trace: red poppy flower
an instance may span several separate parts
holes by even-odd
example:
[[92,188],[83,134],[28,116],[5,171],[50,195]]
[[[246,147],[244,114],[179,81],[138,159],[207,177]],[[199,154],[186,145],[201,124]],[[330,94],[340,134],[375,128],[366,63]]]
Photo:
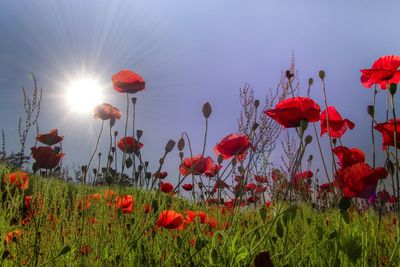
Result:
[[[387,145],[388,146],[394,146],[394,134],[395,128],[394,119],[392,119],[388,121],[390,122],[381,123],[376,125],[374,128],[382,134],[383,142],[383,150],[385,150]],[[396,124],[396,130],[397,148],[400,148],[400,119],[397,119]]]
[[160,213],[158,218],[156,224],[158,227],[162,227],[168,229],[177,229],[183,222],[183,215],[173,210],[165,210]]
[[7,234],[5,238],[5,240],[6,244],[10,244],[12,241],[18,239],[21,235],[22,237],[22,231],[17,229],[17,230],[12,231],[8,233]]
[[[336,109],[332,105],[327,108],[328,109],[321,112],[320,123],[321,131],[320,135],[322,136],[323,134],[328,133],[329,136],[333,138],[341,138],[344,133],[345,133],[347,129],[353,129],[355,125],[354,124],[354,123],[347,119],[343,119]],[[329,130],[328,132],[328,128],[327,115],[329,118]]]
[[387,171],[383,168],[379,168],[373,169],[368,164],[364,163],[357,163],[345,169],[339,169],[336,174],[335,182],[343,192],[344,197],[350,198],[355,197],[365,198],[368,199],[375,190],[379,179],[384,179],[388,175]]
[[29,177],[27,173],[19,171],[18,171],[16,172],[15,172],[7,174],[4,175],[4,182],[7,183],[8,183],[17,187],[20,189],[24,190],[28,188],[29,181]]
[[43,147],[32,147],[31,149],[33,158],[35,159],[37,167],[40,169],[52,169],[56,167],[60,162],[60,160],[64,157],[64,153],[55,153],[53,149],[51,147],[47,146]]
[[325,192],[332,192],[332,187],[334,186],[330,183],[323,183],[325,184],[321,184],[319,187],[320,191],[319,191],[320,193]]
[[214,151],[217,156],[222,155],[223,159],[225,160],[230,158],[236,156],[240,159],[242,159],[245,157],[247,149],[251,146],[250,141],[247,135],[230,134],[222,139],[219,143],[215,146]]
[[267,188],[266,186],[257,186],[256,191],[255,189],[255,193],[262,193],[266,192]]
[[382,190],[377,193],[377,198],[378,200],[386,203],[390,199],[390,195],[389,192],[386,191],[386,190]]
[[125,137],[127,138],[121,138],[118,143],[118,148],[122,151],[126,153],[131,154],[136,151],[137,151],[143,147],[143,144],[137,141],[137,140],[130,136]]
[[121,117],[121,113],[118,108],[115,107],[110,104],[106,103],[102,103],[104,104],[97,105],[94,109],[94,117],[97,119],[105,120],[114,119],[120,119]]
[[257,196],[252,196],[248,198],[247,199],[247,203],[257,203],[259,199],[259,197]]
[[338,157],[339,161],[338,163],[341,168],[344,169],[354,164],[359,163],[365,162],[365,156],[364,152],[357,148],[348,148],[344,146],[340,146],[333,148],[333,150],[334,154]]
[[184,176],[186,176],[190,174],[197,175],[205,174],[207,172],[211,173],[216,170],[215,169],[215,165],[213,161],[210,157],[203,157],[199,154],[191,158],[185,158],[179,169],[181,174]]
[[305,120],[309,122],[317,122],[320,118],[320,108],[318,104],[313,100],[309,98],[305,97],[295,97],[283,100],[276,104],[275,108],[265,111],[264,113],[275,120],[281,125],[286,128],[299,127],[302,120]]
[[174,187],[171,183],[167,182],[161,182],[160,185],[160,190],[165,193],[171,193],[173,191]]
[[144,204],[144,213],[146,214],[151,213],[149,212],[153,209],[152,208],[150,204]]
[[191,191],[193,188],[192,184],[185,184],[181,186],[183,187],[182,188],[186,191]]
[[135,93],[139,91],[141,91],[145,89],[145,82],[143,78],[138,74],[132,71],[128,70],[123,70],[112,76],[112,81],[114,89],[119,92],[124,93]]
[[54,145],[62,141],[65,138],[62,136],[58,136],[58,130],[56,129],[52,129],[49,133],[45,134],[39,134],[36,138],[36,140],[44,144],[49,145],[49,146]]
[[25,209],[29,214],[31,211],[31,205],[33,196],[24,196],[24,205]]
[[205,212],[201,211],[193,211],[187,210],[186,212],[187,216],[186,219],[187,221],[192,223],[194,222],[196,217],[198,217],[200,222],[201,223],[203,224],[208,223],[208,216]]
[[255,175],[254,178],[255,181],[259,183],[268,183],[268,178],[267,176]]
[[[302,181],[313,177],[313,172],[309,170],[307,170],[300,174],[301,173],[296,173],[293,178],[293,182],[296,190],[298,189],[301,182]],[[304,184],[307,186],[308,188],[308,184]]]
[[387,89],[387,84],[394,83],[400,83],[400,72],[398,69],[400,66],[400,56],[389,55],[387,56],[383,56],[374,62],[371,69],[367,69],[361,70],[362,74],[361,78],[361,82],[365,88],[369,88],[375,84],[379,84],[381,89]]
[[222,165],[217,164],[216,165],[213,161],[211,165],[210,163],[207,167],[206,172],[205,170],[204,175],[210,178],[216,176],[221,168],[222,168]]
[[125,195],[121,197],[116,196],[116,209],[121,209],[123,213],[123,214],[127,214],[132,213],[134,200],[132,195]]
[[248,183],[245,187],[246,191],[255,191],[257,189],[257,185],[253,183]]

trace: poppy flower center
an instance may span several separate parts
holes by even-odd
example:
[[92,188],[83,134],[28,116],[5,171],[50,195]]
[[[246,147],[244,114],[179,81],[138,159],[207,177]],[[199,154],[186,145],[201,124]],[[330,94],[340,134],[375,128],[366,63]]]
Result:
[[67,103],[72,111],[74,112],[91,114],[95,106],[103,102],[103,96],[102,89],[97,80],[90,78],[83,78],[72,81],[68,88],[67,86],[65,97]]

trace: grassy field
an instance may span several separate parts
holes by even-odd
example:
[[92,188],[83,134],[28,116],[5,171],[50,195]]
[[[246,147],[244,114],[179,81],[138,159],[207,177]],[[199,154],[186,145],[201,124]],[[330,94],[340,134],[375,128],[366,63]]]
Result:
[[[0,248],[2,266],[32,265],[39,266],[231,266],[398,266],[400,259],[398,235],[399,229],[395,214],[387,213],[380,215],[375,211],[369,210],[362,212],[350,208],[347,218],[337,208],[324,211],[315,211],[309,203],[299,203],[291,205],[274,203],[269,207],[241,207],[232,209],[215,205],[193,204],[183,199],[156,191],[141,191],[128,187],[99,187],[70,184],[55,178],[43,177],[30,175],[29,188],[21,191],[2,182],[2,199],[0,213],[1,235],[3,239]],[[156,226],[158,217],[162,210],[173,210],[187,217],[187,211],[203,211],[208,215],[206,221],[199,217],[182,229],[168,229]],[[124,213],[122,209],[116,209],[112,198],[106,195],[109,189],[121,196],[128,194],[133,196],[133,211]],[[33,196],[28,213],[24,199],[24,195]],[[1,178],[12,170],[3,165],[0,169]]]

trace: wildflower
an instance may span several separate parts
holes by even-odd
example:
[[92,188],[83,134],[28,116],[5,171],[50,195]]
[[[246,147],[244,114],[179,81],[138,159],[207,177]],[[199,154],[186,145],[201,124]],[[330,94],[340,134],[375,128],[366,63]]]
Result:
[[162,179],[161,180],[166,178],[168,176],[168,172],[164,172],[166,171],[162,172],[158,172],[154,173],[154,177],[158,179]]
[[257,185],[253,183],[248,183],[245,187],[246,191],[255,191],[257,189]]
[[5,240],[6,244],[10,244],[13,241],[15,241],[22,236],[22,231],[18,229],[13,231],[12,231],[8,233],[7,234],[5,238]]
[[106,103],[105,103],[97,105],[94,109],[94,117],[97,119],[105,120],[114,119],[120,119],[121,117],[121,113],[118,108],[115,107],[110,104]]
[[183,222],[183,215],[173,210],[165,210],[161,212],[157,220],[156,225],[159,227],[161,227],[172,230],[173,229],[177,229]]
[[135,93],[141,91],[145,89],[145,82],[143,78],[138,74],[132,71],[128,70],[123,70],[119,72],[112,76],[112,81],[114,89],[118,92],[123,93]]
[[338,164],[339,164],[340,167],[344,169],[354,164],[359,163],[365,162],[365,156],[364,152],[357,148],[348,148],[344,146],[340,146],[336,147],[332,150],[339,160]]
[[247,149],[251,146],[250,141],[247,135],[230,134],[222,139],[219,143],[215,146],[214,151],[217,156],[221,154],[224,160],[225,160],[230,158],[236,156],[240,159],[242,159],[245,157]]
[[52,129],[49,133],[45,134],[39,134],[36,138],[36,140],[44,144],[49,146],[54,145],[62,141],[63,141],[64,137],[62,136],[58,136],[58,129]]
[[357,163],[345,169],[339,169],[336,174],[335,183],[339,186],[343,193],[344,197],[349,198],[356,197],[365,198],[365,199],[369,198],[372,193],[374,193],[379,179],[384,179],[388,175],[387,171],[383,168],[379,168],[373,169],[368,164],[364,163]]
[[123,214],[128,214],[132,213],[134,200],[132,195],[125,195],[121,197],[117,196],[115,200],[116,204],[116,209],[121,209]]
[[52,169],[56,167],[64,156],[66,154],[62,153],[57,153],[49,146],[43,146],[39,147],[32,147],[31,149],[33,158],[35,159],[36,166],[40,169]]
[[160,190],[165,193],[171,193],[173,191],[174,187],[171,183],[167,182],[161,182],[160,185]]
[[186,191],[191,191],[193,188],[192,184],[185,184],[181,186],[183,187],[182,188]]
[[362,74],[361,78],[361,82],[364,87],[369,88],[375,84],[379,84],[381,89],[387,89],[387,84],[394,83],[400,83],[400,70],[397,69],[400,67],[400,56],[389,55],[387,56],[383,56],[379,58],[373,64],[371,69],[367,69],[361,70]]
[[29,182],[29,177],[27,173],[20,171],[16,171],[18,172],[8,173],[10,174],[5,174],[4,178],[4,182],[15,186],[22,190],[24,190],[28,188]]
[[144,213],[147,214],[151,212],[152,208],[149,204],[144,204]]
[[256,175],[255,174],[254,179],[257,183],[268,183],[268,178],[267,176]]
[[181,174],[184,176],[186,176],[190,174],[197,175],[206,174],[204,173],[209,172],[209,174],[213,173],[215,170],[215,164],[211,158],[209,157],[203,157],[200,154],[190,158],[185,158],[179,169]]
[[143,144],[138,141],[132,137],[130,136],[126,136],[128,137],[122,138],[120,139],[118,143],[118,148],[122,151],[126,153],[131,154],[136,151],[137,151],[143,147]]
[[[354,124],[354,123],[347,119],[343,119],[342,117],[335,108],[336,107],[331,106],[326,109],[322,112],[321,113],[320,120],[321,136],[327,132],[329,136],[333,138],[341,138],[344,133],[345,133],[347,129],[353,129],[355,125]],[[328,123],[327,119],[329,116],[329,130],[328,127]]]
[[299,127],[302,120],[305,120],[309,122],[317,122],[320,118],[320,108],[318,104],[313,100],[309,98],[305,97],[295,97],[283,100],[276,104],[275,108],[265,111],[264,113],[276,121],[281,125],[286,128]]
[[[381,123],[376,125],[374,128],[382,134],[383,141],[382,146],[383,144],[383,150],[385,150],[387,145],[388,146],[394,146],[394,140],[395,124],[394,119],[392,119],[388,121],[390,122]],[[397,148],[400,148],[400,119],[396,119],[396,130]]]

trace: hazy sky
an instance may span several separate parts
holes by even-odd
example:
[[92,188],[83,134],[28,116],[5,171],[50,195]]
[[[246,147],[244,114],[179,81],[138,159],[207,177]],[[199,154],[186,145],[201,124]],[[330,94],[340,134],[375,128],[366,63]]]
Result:
[[[95,75],[106,88],[106,101],[124,110],[124,96],[115,92],[111,85],[111,75],[125,68],[139,72],[147,81],[147,90],[137,94],[137,128],[144,129],[143,152],[154,168],[168,138],[177,140],[184,129],[191,137],[195,152],[201,152],[204,123],[201,110],[204,101],[212,103],[213,113],[210,119],[210,134],[206,153],[213,155],[212,148],[222,137],[237,130],[237,120],[240,111],[239,88],[247,82],[254,88],[257,97],[263,99],[268,88],[274,88],[280,77],[280,72],[289,66],[293,51],[304,90],[308,77],[317,80],[311,95],[323,106],[322,93],[317,77],[318,70],[323,69],[327,72],[328,102],[336,106],[340,113],[356,123],[356,128],[343,137],[344,145],[370,150],[369,122],[366,109],[372,98],[372,92],[361,87],[359,69],[367,68],[381,55],[400,54],[400,35],[398,29],[400,1],[286,1],[204,0],[200,1],[174,0],[169,1],[83,0],[48,1],[1,0],[0,5],[0,84],[1,96],[0,128],[5,129],[8,150],[17,150],[17,120],[23,113],[21,87],[31,88],[30,73],[34,73],[44,91],[44,98],[40,126],[43,133],[55,127],[64,136],[65,164],[71,166],[85,164],[90,157],[100,125],[90,114],[84,115],[71,113],[63,98],[65,87],[70,78],[82,74]],[[170,180],[174,181],[178,163],[177,151],[167,159]],[[380,94],[380,115],[384,109],[384,94]],[[102,145],[106,153],[107,139],[104,135]],[[123,121],[116,123],[122,133]],[[309,151],[317,156],[318,151]]]

